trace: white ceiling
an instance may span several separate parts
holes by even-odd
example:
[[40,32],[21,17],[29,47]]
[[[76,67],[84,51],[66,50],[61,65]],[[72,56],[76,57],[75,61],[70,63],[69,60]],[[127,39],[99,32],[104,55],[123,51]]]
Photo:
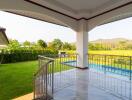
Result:
[[[91,9],[95,9],[94,8],[106,3],[111,0],[99,0],[101,1],[97,0],[53,0],[64,5],[72,9],[77,10]],[[98,3],[97,4],[97,2],[98,2]]]
[[49,8],[60,12],[61,13],[67,14],[68,15],[72,17],[79,18],[87,18],[97,15],[95,14],[99,14],[105,11],[112,9],[128,2],[132,1],[132,0],[29,0],[32,1],[41,5]]

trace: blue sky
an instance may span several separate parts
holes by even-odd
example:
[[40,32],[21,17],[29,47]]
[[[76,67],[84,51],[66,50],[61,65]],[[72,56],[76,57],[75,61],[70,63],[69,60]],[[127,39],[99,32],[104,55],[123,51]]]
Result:
[[[8,38],[12,39],[16,39],[20,42],[22,42],[26,40],[33,42],[37,41],[38,39],[42,39],[46,41],[47,42],[49,42],[56,38],[58,38],[62,40],[64,42],[76,42],[76,33],[72,30],[69,28],[64,27],[57,25],[52,24],[45,22],[32,19],[25,17],[24,17],[17,15],[12,14],[0,11],[0,26],[6,28],[6,33],[8,37]],[[129,18],[122,20],[111,23],[97,27],[90,31],[89,34],[89,40],[105,39],[118,38],[123,38],[132,39],[132,18]]]

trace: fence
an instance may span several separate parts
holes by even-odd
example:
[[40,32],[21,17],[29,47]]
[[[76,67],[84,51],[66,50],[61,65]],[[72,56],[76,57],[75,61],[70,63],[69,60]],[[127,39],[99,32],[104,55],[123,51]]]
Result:
[[[88,71],[84,71],[84,73],[88,74],[89,82],[92,85],[98,88],[103,89],[108,92],[110,92],[115,95],[117,96],[118,94],[121,98],[125,98],[125,100],[131,100],[132,91],[131,86],[132,88],[131,77],[131,60],[132,60],[131,56],[103,55],[89,54],[88,56],[89,60],[88,58],[89,65],[88,63],[89,70]],[[81,71],[77,69],[74,68],[77,67],[77,54],[72,54],[68,55],[66,54],[62,54],[57,56],[52,56],[54,59],[42,56],[39,56],[39,71],[36,73],[35,78],[34,98],[39,98],[43,99],[48,100],[53,98],[53,94],[62,89],[69,86],[76,84],[76,79],[78,76],[78,74],[76,74],[76,70]],[[73,67],[72,65],[73,62]]]
[[131,64],[132,64],[131,61],[132,63],[132,58],[131,56],[127,56],[113,55],[103,55],[93,54],[89,54],[88,59],[90,69],[91,68],[95,68],[97,70],[103,71],[104,73],[108,73],[108,72],[124,76],[128,76],[131,81],[132,74],[131,76],[132,73]]
[[52,56],[54,59],[43,56],[39,56],[39,68],[36,74],[35,73],[34,82],[34,99],[49,100],[53,98],[53,93],[54,93],[65,87],[69,86],[70,85],[74,83],[71,81],[75,81],[75,71],[72,70],[76,67],[67,66],[69,65],[64,64],[64,62],[73,61],[77,59],[77,55],[75,54],[69,54],[71,55],[64,54],[66,55],[62,54],[57,56],[56,55],[52,55]]
[[54,74],[53,76],[54,72],[54,59],[48,58],[49,57],[39,56],[39,69],[36,73],[34,77],[34,99],[49,100],[53,98],[53,91],[54,87],[53,89],[54,84],[53,79],[54,81]]
[[126,100],[132,100],[132,86],[131,77],[132,72],[131,67],[132,58],[131,56],[127,56],[111,55],[103,55],[93,54],[89,54],[88,57],[89,57],[88,62],[89,60],[89,66],[90,70],[89,73],[89,77],[90,83],[98,88],[103,89],[108,92],[109,92]]

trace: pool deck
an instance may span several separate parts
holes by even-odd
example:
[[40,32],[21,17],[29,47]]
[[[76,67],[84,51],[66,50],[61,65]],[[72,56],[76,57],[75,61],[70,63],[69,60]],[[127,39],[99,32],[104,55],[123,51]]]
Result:
[[[102,73],[96,72],[92,70],[88,69],[83,70],[75,68],[67,71],[64,71],[60,73],[56,73],[54,76],[54,100],[132,100],[131,96],[132,94],[131,87],[131,83],[128,79],[127,81],[125,80],[119,79],[116,77]],[[13,99],[16,100],[32,100],[32,94],[28,94],[28,95],[23,96],[19,98]],[[27,98],[29,99],[26,99]]]
[[[132,92],[132,88],[131,90],[132,85],[130,79],[129,81],[129,76],[127,80],[119,77],[120,76],[116,77],[115,75],[107,74],[88,69],[83,70],[75,68],[76,69],[68,70],[70,71],[65,71],[59,74],[60,73],[55,74],[55,77],[54,84],[56,87],[55,92],[54,97],[55,100],[132,100],[132,96],[131,98]],[[56,90],[58,88],[57,86],[59,83],[60,90]]]

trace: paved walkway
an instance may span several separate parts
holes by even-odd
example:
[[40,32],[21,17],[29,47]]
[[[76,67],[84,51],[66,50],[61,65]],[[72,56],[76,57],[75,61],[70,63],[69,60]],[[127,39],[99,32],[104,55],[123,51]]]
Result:
[[23,96],[21,96],[17,98],[13,99],[14,100],[33,100],[33,93],[28,93],[30,94],[27,94]]

